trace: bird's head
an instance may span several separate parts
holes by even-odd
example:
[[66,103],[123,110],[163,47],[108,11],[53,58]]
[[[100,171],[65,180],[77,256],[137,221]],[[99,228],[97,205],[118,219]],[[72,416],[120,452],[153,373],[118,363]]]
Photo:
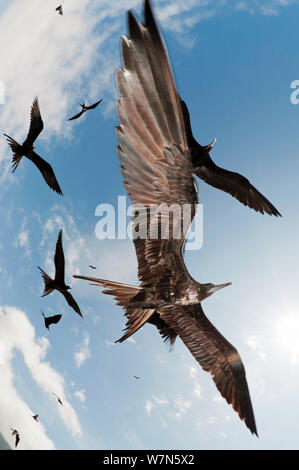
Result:
[[202,147],[205,151],[209,153],[212,150],[217,139],[215,137],[211,143],[207,145]]
[[205,292],[205,298],[209,297],[211,295],[218,290],[219,290],[232,284],[233,283],[229,282],[227,283],[216,285],[212,283],[209,283],[203,284]]
[[66,286],[66,290],[68,290],[72,288],[70,286]]

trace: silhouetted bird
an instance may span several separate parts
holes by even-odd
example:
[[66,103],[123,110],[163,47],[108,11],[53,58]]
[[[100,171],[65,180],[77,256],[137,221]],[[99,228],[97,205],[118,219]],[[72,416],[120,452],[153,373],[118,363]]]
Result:
[[95,270],[96,269],[97,269],[95,266],[91,265],[89,265],[90,268]]
[[[86,279],[105,287],[104,293],[114,296],[117,304],[122,306],[128,319],[125,335],[117,341],[122,342],[147,322],[155,325],[164,339],[173,344],[178,335],[204,370],[210,372],[218,390],[244,421],[252,433],[257,433],[244,367],[237,351],[213,326],[202,311],[201,302],[216,291],[230,284],[215,285],[210,283],[204,284],[195,281],[190,275],[185,265],[182,253],[185,241],[185,235],[195,215],[197,203],[197,193],[193,176],[193,165],[187,139],[182,110],[164,45],[151,10],[150,2],[145,0],[145,26],[141,25],[130,12],[128,13],[129,37],[122,37],[123,70],[118,69],[116,78],[120,96],[116,107],[121,126],[115,129],[119,143],[118,152],[125,186],[134,205],[142,205],[133,217],[133,233],[142,235],[133,237],[138,261],[138,276],[141,282],[140,287],[84,276],[74,275],[74,277]],[[161,210],[161,203],[168,208],[176,207],[171,218],[169,210]],[[184,210],[185,205],[190,209],[189,220],[185,217]]]
[[55,324],[59,322],[62,316],[63,315],[59,314],[52,316],[46,317],[42,311],[42,314],[44,318],[45,327],[48,329],[51,324]]
[[35,164],[41,173],[44,179],[51,189],[62,195],[61,189],[56,178],[53,170],[49,163],[39,156],[34,150],[34,142],[43,129],[43,123],[40,112],[38,98],[36,97],[33,102],[31,109],[31,119],[29,131],[26,140],[21,145],[12,138],[6,134],[4,134],[7,138],[10,147],[13,152],[13,163],[12,167],[14,172],[18,166],[23,156],[25,156]]
[[102,101],[102,99],[98,101],[97,102],[90,106],[86,106],[85,103],[81,104],[80,105],[82,109],[81,110],[79,113],[68,119],[69,121],[72,120],[77,119],[82,115],[88,110],[90,110],[96,108]]
[[137,379],[142,379],[139,377],[134,375],[134,378]]
[[38,422],[38,414],[37,414],[33,416],[32,416],[35,421]]
[[65,261],[62,243],[62,230],[60,230],[58,237],[54,259],[55,267],[55,277],[53,280],[38,266],[43,278],[44,282],[44,292],[41,297],[43,297],[49,294],[54,290],[59,291],[65,298],[68,304],[83,318],[80,309],[78,305],[72,296],[68,291],[71,288],[65,284]]
[[59,403],[59,404],[63,406],[63,404],[61,400],[58,396],[59,395],[57,395],[53,392],[52,391],[52,395],[56,397]]
[[212,149],[216,139],[208,145],[202,147],[194,138],[192,132],[189,112],[186,103],[181,100],[182,109],[187,137],[187,144],[190,150],[191,159],[193,167],[194,174],[207,183],[214,187],[230,194],[242,203],[258,212],[276,216],[281,216],[277,209],[244,177],[237,173],[218,167],[211,158],[209,153]]
[[57,10],[59,14],[62,15],[63,15],[63,12],[62,5],[59,5],[55,10],[56,12]]
[[20,440],[20,437],[19,432],[15,429],[11,428],[12,432],[13,430],[12,435],[15,436],[15,448],[17,447]]

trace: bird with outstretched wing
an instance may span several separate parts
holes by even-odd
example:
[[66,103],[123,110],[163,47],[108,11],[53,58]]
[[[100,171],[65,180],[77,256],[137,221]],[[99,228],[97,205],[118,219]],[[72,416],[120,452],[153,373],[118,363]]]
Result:
[[[173,343],[178,335],[202,368],[210,373],[219,391],[228,403],[232,405],[251,432],[257,435],[257,431],[244,368],[239,353],[217,330],[209,321],[202,310],[201,302],[216,291],[230,284],[201,284],[191,277],[184,263],[183,254],[186,233],[195,215],[197,204],[197,193],[193,176],[194,167],[180,98],[177,93],[166,50],[151,9],[150,1],[145,0],[145,25],[140,24],[131,12],[128,13],[129,36],[121,38],[123,69],[117,70],[116,80],[120,96],[117,103],[117,111],[120,123],[116,130],[119,145],[118,151],[124,183],[130,198],[137,207],[133,219],[133,231],[139,236],[133,237],[138,261],[138,275],[141,282],[139,287],[87,276],[73,275],[105,288],[104,293],[114,296],[116,303],[124,308],[127,317],[126,332],[117,342],[122,342],[146,323],[154,324],[164,339]],[[188,222],[184,228],[185,219],[183,210],[186,205],[190,209]],[[178,209],[177,213],[170,214],[169,207]]]
[[51,165],[38,155],[34,150],[34,142],[42,131],[44,126],[41,116],[38,98],[36,97],[33,102],[31,109],[30,124],[28,135],[22,145],[21,145],[7,134],[4,134],[13,153],[13,159],[12,172],[14,173],[18,166],[23,156],[27,157],[39,170],[49,187],[60,195],[64,195],[62,192]]

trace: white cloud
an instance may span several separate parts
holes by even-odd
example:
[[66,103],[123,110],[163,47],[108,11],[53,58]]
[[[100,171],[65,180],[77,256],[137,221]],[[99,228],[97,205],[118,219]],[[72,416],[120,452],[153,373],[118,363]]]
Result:
[[0,307],[0,344],[2,344],[2,360],[0,366],[0,391],[0,412],[1,418],[0,431],[10,443],[10,426],[17,428],[21,435],[20,449],[54,449],[54,443],[47,437],[45,429],[41,422],[38,427],[32,417],[38,410],[31,410],[22,398],[19,391],[14,386],[14,370],[12,361],[15,349],[21,352],[26,366],[31,375],[42,391],[46,392],[52,401],[51,392],[55,391],[63,401],[64,406],[57,405],[57,410],[61,418],[74,435],[81,435],[81,427],[76,413],[67,400],[65,393],[65,382],[63,376],[53,368],[46,358],[50,344],[46,337],[36,338],[35,329],[24,312],[17,307]]
[[193,389],[193,394],[199,399],[203,398],[202,397],[202,388],[200,384],[198,383],[196,383]]
[[77,367],[79,368],[87,359],[91,357],[91,353],[89,347],[90,340],[90,336],[88,332],[84,332],[84,337],[82,342],[79,346],[79,348],[77,352],[75,352],[74,357],[75,362]]
[[147,400],[145,406],[145,408],[147,415],[150,415],[151,412],[154,407],[154,404],[151,402],[153,401]]
[[197,375],[198,371],[198,368],[194,367],[195,366],[190,366],[189,369],[190,378],[194,379]]
[[86,393],[84,389],[80,390],[74,392],[74,396],[77,398],[83,403],[87,400],[86,399],[85,393]]

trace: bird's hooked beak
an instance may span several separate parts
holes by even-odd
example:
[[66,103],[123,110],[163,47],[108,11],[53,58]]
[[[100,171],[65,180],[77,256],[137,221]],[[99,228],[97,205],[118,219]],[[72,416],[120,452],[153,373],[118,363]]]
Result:
[[210,149],[211,151],[217,139],[215,137],[212,142],[209,144],[205,146],[204,145],[204,149],[208,152],[210,152]]
[[219,290],[232,284],[233,283],[229,282],[227,283],[216,285],[215,285],[209,288],[208,293],[211,294]]

